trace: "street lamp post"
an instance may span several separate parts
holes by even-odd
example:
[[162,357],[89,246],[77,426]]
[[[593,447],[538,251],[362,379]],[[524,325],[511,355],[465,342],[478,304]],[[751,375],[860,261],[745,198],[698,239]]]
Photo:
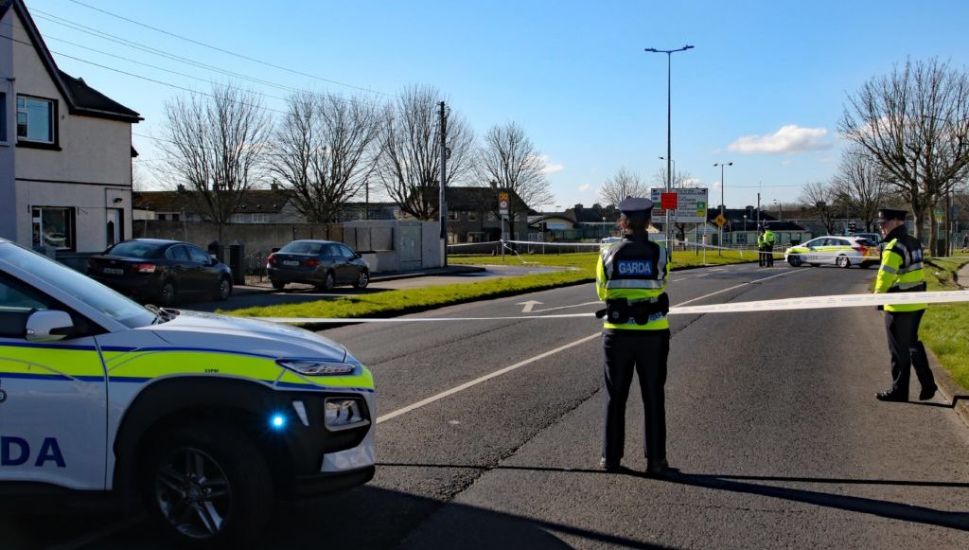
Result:
[[[665,53],[668,58],[668,87],[667,146],[667,153],[666,157],[667,163],[667,176],[666,193],[670,192],[672,186],[671,173],[671,166],[672,162],[671,157],[671,57],[673,53],[683,52],[695,47],[691,45],[685,45],[679,49],[666,50],[651,48],[645,48],[645,51],[651,53]],[[670,244],[670,214],[667,210],[666,215],[665,224],[666,244],[668,249]]]
[[[725,186],[724,179],[724,170],[726,166],[733,166],[732,160],[725,163],[723,162],[715,163],[714,167],[720,166],[721,170],[721,179],[720,183],[721,187],[721,194],[720,215],[724,217],[724,211],[725,207],[724,202],[724,190]],[[719,246],[723,247],[723,233],[722,224],[719,227]],[[718,248],[718,255],[722,254],[721,250]]]

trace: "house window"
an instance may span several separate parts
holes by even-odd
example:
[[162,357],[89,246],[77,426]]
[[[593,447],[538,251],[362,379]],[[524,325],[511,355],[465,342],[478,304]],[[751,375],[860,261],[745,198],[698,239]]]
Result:
[[468,221],[474,222],[478,220],[478,216],[477,212],[468,212],[467,217]]
[[55,123],[55,104],[53,100],[17,95],[17,135],[19,140],[33,142],[53,144],[55,135],[54,127]]
[[165,221],[167,217],[167,215],[163,213],[159,213],[157,216],[158,220],[161,221]]
[[176,213],[174,213],[170,215],[172,221],[180,221],[180,214]]
[[451,221],[458,221],[459,219],[459,213],[455,211],[449,211],[448,214],[448,219]]
[[498,220],[497,215],[492,212],[488,212],[486,218],[488,222],[497,222]]
[[33,207],[32,212],[32,242],[34,248],[48,247],[60,250],[71,250],[75,249],[74,234],[74,224],[75,216],[73,208],[57,207]]

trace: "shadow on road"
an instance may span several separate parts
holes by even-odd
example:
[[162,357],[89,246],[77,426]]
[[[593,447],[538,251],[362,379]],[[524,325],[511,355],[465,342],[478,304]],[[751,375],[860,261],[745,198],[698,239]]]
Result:
[[959,401],[969,401],[969,395],[955,395],[952,399],[950,403],[926,402],[909,402],[909,404],[916,405],[936,407],[954,409]]
[[[399,546],[429,548],[522,548],[560,550],[573,547],[559,539],[557,535],[576,537],[596,544],[633,548],[663,548],[641,541],[565,524],[545,521],[369,486],[365,486],[344,492],[312,499],[280,503],[275,509],[267,508],[267,513],[273,513],[273,520],[263,541],[253,541],[249,548],[317,548],[322,546],[358,548],[394,548]],[[145,520],[134,520],[115,529],[110,522],[120,514],[101,511],[72,509],[20,507],[17,511],[9,510],[0,521],[4,533],[0,547],[16,549],[29,548],[172,549],[172,542],[151,523]],[[441,513],[425,529],[420,526],[437,512]],[[104,537],[96,536],[99,531],[104,532]]]
[[[947,512],[924,507],[868,498],[744,482],[748,481],[903,486],[968,489],[969,483],[959,482],[933,481],[799,477],[743,476],[687,473],[683,472],[663,479],[667,482],[733,492],[763,496],[849,511],[870,514],[893,519],[969,531],[969,512]],[[600,470],[518,466],[496,466],[497,470],[516,470],[611,475]],[[380,467],[459,468],[492,469],[466,465],[381,463]],[[643,473],[624,469],[619,475],[628,475],[653,480]]]

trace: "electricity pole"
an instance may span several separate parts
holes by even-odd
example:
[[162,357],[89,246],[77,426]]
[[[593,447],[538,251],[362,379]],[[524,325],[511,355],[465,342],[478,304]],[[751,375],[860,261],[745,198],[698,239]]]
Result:
[[447,114],[445,101],[440,101],[439,106],[440,134],[440,160],[439,203],[440,225],[441,227],[440,236],[442,244],[442,256],[443,266],[447,268],[447,241],[448,237],[447,224],[446,184],[447,180],[446,162],[448,157],[447,138]]
[[[671,192],[672,182],[671,166],[672,162],[671,147],[671,57],[673,53],[686,51],[695,47],[691,45],[685,45],[684,47],[671,50],[662,50],[654,48],[646,48],[645,51],[652,53],[663,53],[667,54],[668,60],[668,74],[667,85],[668,91],[667,136],[667,153],[666,157],[667,163],[667,172],[666,193]],[[670,213],[667,209],[664,225],[667,249],[670,249]]]
[[[714,167],[721,166],[721,179],[720,183],[721,187],[721,196],[720,213],[721,217],[724,217],[724,211],[725,207],[724,202],[724,170],[725,166],[732,166],[734,162],[730,161],[725,163],[723,162],[715,163]],[[722,249],[723,245],[723,225],[719,225],[719,242],[718,244]],[[718,255],[721,255],[721,249],[718,249]]]

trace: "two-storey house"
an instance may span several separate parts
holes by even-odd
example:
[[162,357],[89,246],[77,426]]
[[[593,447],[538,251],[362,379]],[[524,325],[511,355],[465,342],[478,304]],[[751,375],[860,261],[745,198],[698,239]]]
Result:
[[131,144],[131,125],[142,120],[138,113],[112,100],[77,78],[73,78],[59,69],[22,0],[0,0],[0,164],[0,236],[58,256],[101,251],[111,244],[131,236],[132,204],[132,156],[136,154]]

